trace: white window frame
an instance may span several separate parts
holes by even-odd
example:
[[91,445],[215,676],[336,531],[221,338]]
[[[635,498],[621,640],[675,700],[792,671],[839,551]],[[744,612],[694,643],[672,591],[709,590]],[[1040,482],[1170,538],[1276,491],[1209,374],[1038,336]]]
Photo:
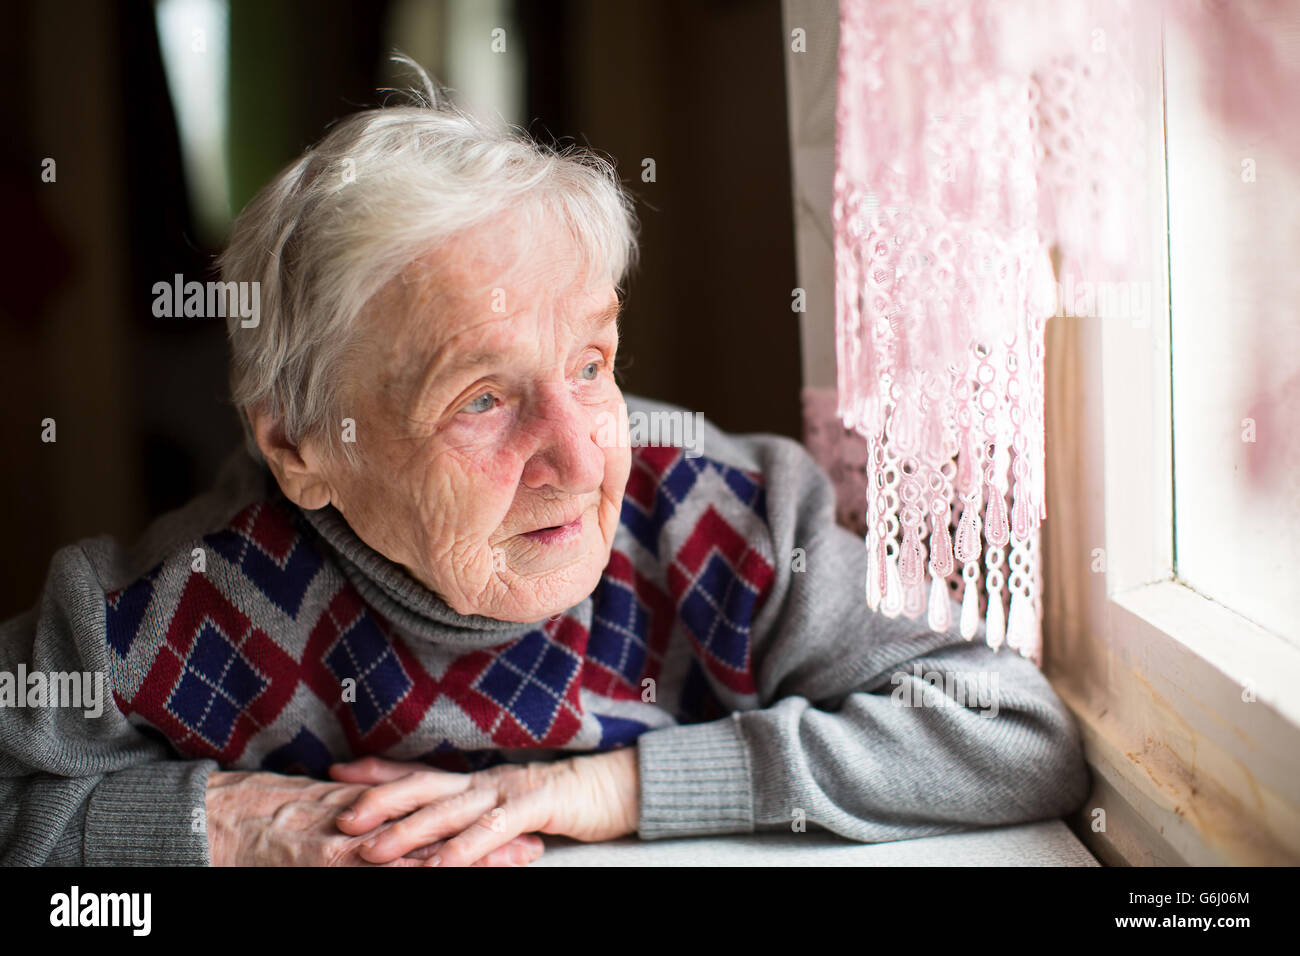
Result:
[[[1106,862],[1140,865],[1297,864],[1300,856],[1300,648],[1181,583],[1175,575],[1169,293],[1164,138],[1151,138],[1154,284],[1150,322],[1140,326],[1127,319],[1054,317],[1048,321],[1048,519],[1043,529],[1047,575],[1045,610],[1045,671],[1079,722],[1095,789],[1073,824],[1080,837]],[[1164,89],[1149,101],[1156,112],[1150,129],[1163,130]]]

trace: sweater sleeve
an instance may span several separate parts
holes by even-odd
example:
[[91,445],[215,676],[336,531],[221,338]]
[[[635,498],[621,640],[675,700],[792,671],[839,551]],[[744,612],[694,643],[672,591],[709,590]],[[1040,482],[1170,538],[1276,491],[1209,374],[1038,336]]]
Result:
[[[162,740],[147,737],[127,721],[114,701],[107,663],[105,595],[90,561],[81,546],[60,549],[52,561],[40,602],[32,610],[0,625],[0,681],[8,681],[0,712],[0,865],[209,865],[210,859],[204,811],[207,778],[216,765],[212,760],[180,760]],[[26,692],[33,673],[49,688],[62,684],[58,698]],[[80,680],[83,694],[71,707],[69,693],[72,680]]]
[[[834,522],[834,492],[825,474],[797,442],[772,436],[736,437],[753,448],[766,476],[775,578],[768,600],[754,621],[752,661],[760,705],[715,721],[657,729],[637,740],[642,799],[638,834],[644,839],[789,829],[814,825],[861,842],[878,842],[1057,817],[1076,810],[1087,797],[1089,782],[1077,726],[1036,665],[1005,647],[996,653],[984,643],[983,629],[968,643],[957,629],[936,634],[923,622],[871,612],[865,601],[866,555],[862,540]],[[803,548],[804,562],[790,560],[795,548]]]

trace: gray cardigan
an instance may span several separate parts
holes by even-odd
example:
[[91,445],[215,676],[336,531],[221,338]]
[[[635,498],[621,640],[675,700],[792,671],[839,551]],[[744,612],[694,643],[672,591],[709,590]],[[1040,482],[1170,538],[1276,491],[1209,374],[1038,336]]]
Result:
[[[282,498],[265,468],[238,452],[208,493],[161,519],[129,551],[107,536],[63,548],[54,556],[39,604],[0,626],[0,862],[7,864],[209,864],[204,811],[207,776],[217,768],[321,774],[329,762],[373,752],[456,770],[638,745],[642,839],[820,827],[862,842],[888,841],[1059,816],[1080,808],[1090,787],[1077,727],[1037,667],[1017,654],[914,622],[869,611],[864,595],[866,564],[862,540],[834,523],[832,485],[800,444],[774,435],[727,435],[705,421],[698,458],[670,448],[638,448],[610,563],[594,595],[555,620],[520,625],[458,614],[397,566],[362,543],[333,508],[304,513]],[[676,407],[627,396],[631,414],[682,412]],[[339,686],[351,674],[359,701],[340,706]]]

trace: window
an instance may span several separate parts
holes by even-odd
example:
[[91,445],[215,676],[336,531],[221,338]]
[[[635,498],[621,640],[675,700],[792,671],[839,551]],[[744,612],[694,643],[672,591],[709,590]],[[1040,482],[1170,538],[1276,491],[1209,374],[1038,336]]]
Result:
[[[1300,310],[1295,263],[1300,260],[1300,178],[1272,143],[1243,141],[1200,107],[1192,50],[1172,26],[1166,28],[1164,96],[1151,97],[1152,161],[1153,215],[1153,291],[1151,321],[1055,317],[1048,323],[1048,470],[1046,671],[1080,720],[1097,788],[1077,827],[1095,851],[1111,862],[1213,864],[1295,863],[1300,857],[1300,591],[1293,583],[1300,443],[1293,436],[1300,390]],[[1300,39],[1300,11],[1292,8],[1276,30]],[[1242,266],[1263,263],[1264,284],[1246,282]]]
[[[1266,135],[1246,139],[1202,107],[1198,91],[1209,71],[1174,34],[1167,40],[1165,114],[1168,180],[1174,489],[1174,560],[1177,581],[1273,632],[1300,644],[1300,589],[1294,578],[1300,563],[1300,536],[1290,532],[1300,521],[1300,445],[1295,432],[1300,404],[1300,235],[1300,171]],[[1292,8],[1277,34],[1300,40],[1300,11]],[[1287,50],[1293,62],[1300,63],[1300,41]]]
[[155,8],[159,42],[179,131],[189,193],[198,224],[210,244],[220,244],[231,220],[228,160],[229,0],[160,0]]

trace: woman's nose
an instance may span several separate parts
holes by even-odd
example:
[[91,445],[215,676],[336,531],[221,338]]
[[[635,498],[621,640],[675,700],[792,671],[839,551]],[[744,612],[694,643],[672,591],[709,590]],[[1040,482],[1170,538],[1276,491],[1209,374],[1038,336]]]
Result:
[[587,494],[599,488],[603,482],[605,459],[604,450],[596,443],[594,411],[581,403],[566,390],[562,393],[549,391],[540,396],[536,402],[529,429],[533,439],[533,451],[525,464],[522,479],[527,488],[539,489],[549,485],[558,491],[573,495]]

